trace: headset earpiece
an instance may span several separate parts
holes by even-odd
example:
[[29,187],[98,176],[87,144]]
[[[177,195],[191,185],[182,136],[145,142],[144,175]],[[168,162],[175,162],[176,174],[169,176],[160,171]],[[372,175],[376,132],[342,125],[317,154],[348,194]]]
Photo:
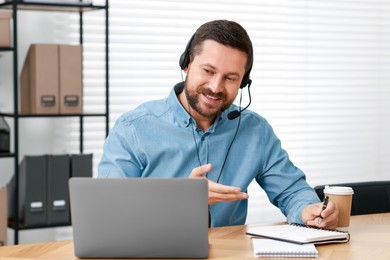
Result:
[[246,73],[245,74],[243,78],[241,83],[240,88],[241,89],[245,88],[246,86],[251,84],[252,82],[252,80],[250,78],[250,73],[252,69],[253,63],[250,66],[250,67]]
[[179,65],[182,70],[184,70],[188,65],[190,61],[190,48],[192,41],[194,37],[194,34],[190,39],[184,51],[181,55],[179,61]]
[[245,88],[247,85],[251,83],[251,80],[249,76],[250,71],[248,71],[244,76],[241,83],[240,88],[241,89]]

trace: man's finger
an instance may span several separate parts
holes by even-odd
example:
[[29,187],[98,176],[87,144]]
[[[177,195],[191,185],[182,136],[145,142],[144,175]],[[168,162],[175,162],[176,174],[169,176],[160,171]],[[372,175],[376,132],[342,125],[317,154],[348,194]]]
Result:
[[212,167],[211,164],[207,164],[200,166],[193,169],[190,174],[189,177],[190,178],[197,178],[204,177],[205,174],[211,171]]
[[229,194],[234,193],[232,194],[237,194],[241,192],[241,189],[238,187],[229,186],[217,183],[210,181],[209,182],[209,190],[216,193],[225,194]]
[[246,193],[241,192],[232,194],[233,193],[225,194],[217,193],[213,192],[209,192],[209,204],[213,204],[219,202],[226,202],[240,200],[244,199],[248,199],[248,194]]

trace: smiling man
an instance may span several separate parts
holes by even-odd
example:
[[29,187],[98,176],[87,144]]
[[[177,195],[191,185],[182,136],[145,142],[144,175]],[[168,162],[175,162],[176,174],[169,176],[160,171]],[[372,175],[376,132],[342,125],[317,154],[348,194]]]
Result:
[[247,212],[248,185],[254,180],[265,190],[270,201],[286,215],[288,221],[318,226],[322,228],[336,228],[338,212],[334,204],[330,202],[324,211],[315,192],[306,182],[304,173],[291,162],[286,151],[282,149],[280,141],[266,120],[255,112],[240,108],[233,103],[240,89],[251,86],[250,74],[253,62],[253,49],[251,41],[245,29],[235,21],[217,20],[203,24],[193,35],[179,61],[180,68],[186,73],[186,81],[176,84],[167,98],[146,103],[122,115],[117,121],[106,140],[102,158],[99,164],[99,177],[124,177],[207,178],[209,185],[209,198],[211,227],[245,224]]
[[[205,131],[213,124],[215,120],[220,114],[231,106],[236,97],[243,77],[246,71],[247,54],[243,51],[227,46],[221,44],[213,40],[206,40],[198,47],[202,50],[195,56],[193,60],[184,70],[187,74],[185,90],[179,96],[180,103],[185,107],[195,120],[200,128]],[[192,107],[194,111],[190,111]]]

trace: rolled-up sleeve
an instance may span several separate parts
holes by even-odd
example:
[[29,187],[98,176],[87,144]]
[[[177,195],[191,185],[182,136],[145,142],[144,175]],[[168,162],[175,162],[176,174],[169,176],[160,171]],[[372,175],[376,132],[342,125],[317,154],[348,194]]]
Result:
[[305,174],[292,163],[286,151],[281,147],[281,143],[275,134],[271,126],[267,122],[263,134],[264,153],[263,151],[263,168],[256,178],[256,180],[259,184],[266,192],[269,199],[275,206],[279,207],[282,212],[287,218],[288,222],[302,223],[301,214],[303,208],[309,204],[318,203],[320,201],[314,190],[307,184]]

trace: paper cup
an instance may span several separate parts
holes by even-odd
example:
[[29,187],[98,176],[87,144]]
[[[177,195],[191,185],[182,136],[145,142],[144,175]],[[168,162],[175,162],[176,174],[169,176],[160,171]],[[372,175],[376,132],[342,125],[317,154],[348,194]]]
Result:
[[329,200],[333,202],[336,206],[339,211],[338,222],[337,229],[340,230],[347,231],[349,227],[350,223],[350,219],[352,202],[352,197],[354,193],[352,188],[350,187],[338,186],[325,186],[324,190],[324,194],[325,196],[329,196]]

